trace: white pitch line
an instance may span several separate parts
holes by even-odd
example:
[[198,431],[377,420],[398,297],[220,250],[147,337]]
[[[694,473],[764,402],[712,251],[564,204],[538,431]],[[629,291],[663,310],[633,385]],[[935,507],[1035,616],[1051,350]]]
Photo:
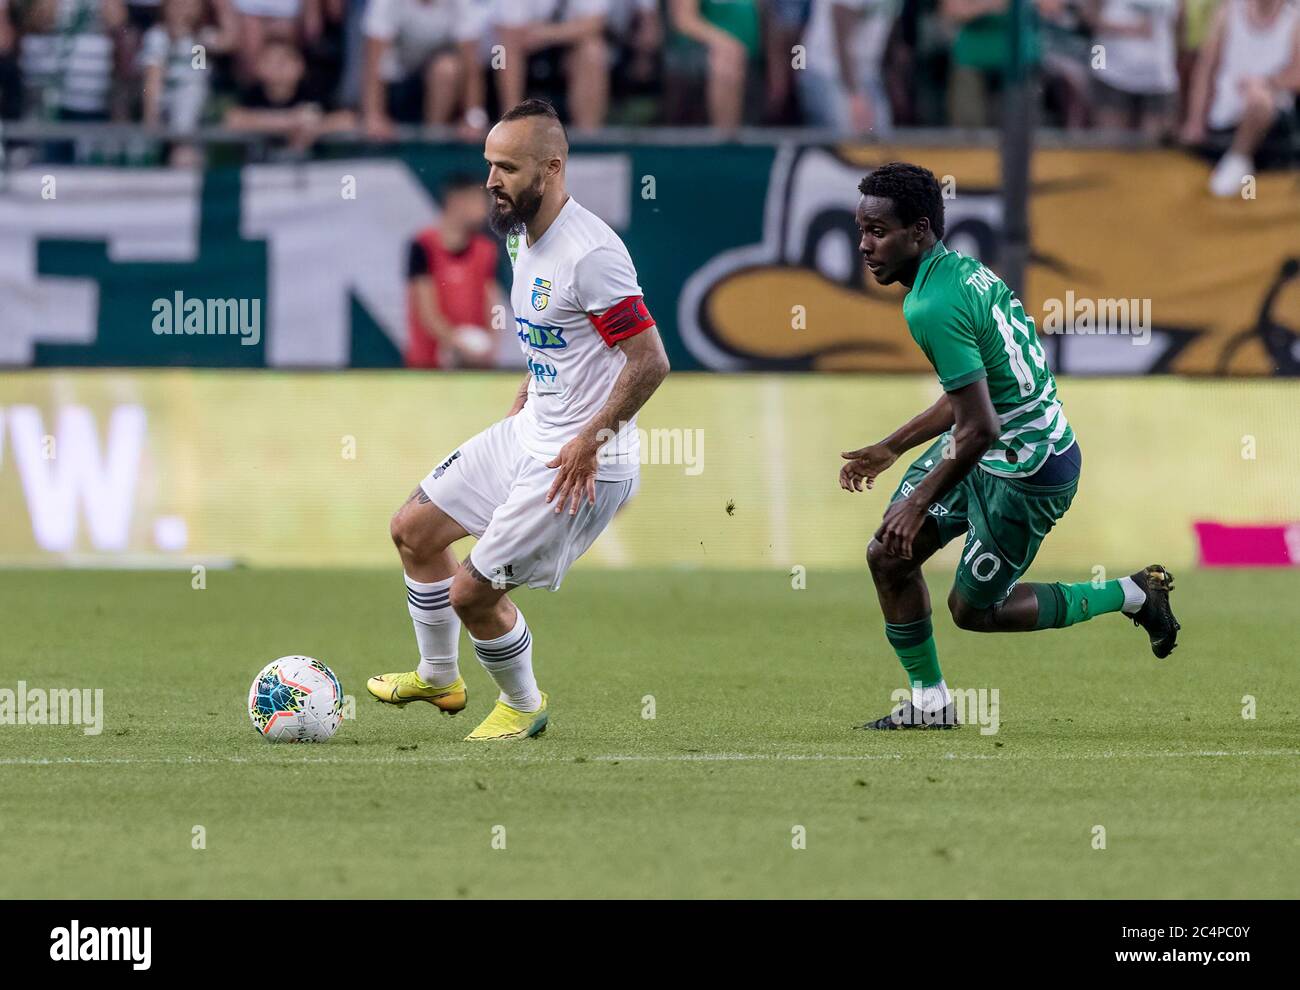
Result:
[[[1300,750],[1222,751],[1193,751],[1106,752],[1083,754],[933,754],[911,753],[874,754],[757,754],[753,753],[673,754],[654,755],[630,754],[520,756],[509,761],[505,765],[645,762],[649,763],[774,762],[845,762],[953,760],[1002,761],[1031,760],[1071,760],[1300,757]],[[323,764],[432,764],[466,762],[471,758],[467,755],[396,757],[369,756],[354,758],[324,756],[251,759],[247,757],[194,757],[38,758],[34,757],[0,758],[0,765],[14,766],[107,765],[172,765],[237,764],[256,766],[273,766]],[[477,765],[489,767],[502,765],[485,762]]]

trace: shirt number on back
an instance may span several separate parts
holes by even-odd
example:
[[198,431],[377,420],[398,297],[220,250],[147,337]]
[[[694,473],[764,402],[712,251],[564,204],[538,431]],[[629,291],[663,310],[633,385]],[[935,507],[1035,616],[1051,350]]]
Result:
[[1034,390],[1034,373],[1029,366],[1029,360],[1040,370],[1046,370],[1046,358],[1036,334],[1030,327],[1016,317],[1013,311],[1017,308],[1023,309],[1021,302],[1012,299],[1012,313],[1004,314],[995,302],[990,308],[1004,342],[1004,350],[1013,373],[1018,383],[1020,395],[1027,398]]

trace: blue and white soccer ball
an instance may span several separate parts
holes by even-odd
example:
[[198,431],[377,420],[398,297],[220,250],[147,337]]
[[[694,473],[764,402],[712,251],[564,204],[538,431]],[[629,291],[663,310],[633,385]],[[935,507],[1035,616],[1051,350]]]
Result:
[[275,742],[326,742],[336,732],[342,719],[343,693],[339,680],[326,664],[314,658],[302,656],[284,656],[266,665],[253,681],[249,692],[248,707],[253,726],[265,739]]

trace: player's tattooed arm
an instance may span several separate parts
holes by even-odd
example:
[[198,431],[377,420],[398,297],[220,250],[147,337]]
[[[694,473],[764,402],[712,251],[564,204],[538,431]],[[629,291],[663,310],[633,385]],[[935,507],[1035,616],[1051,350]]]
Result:
[[671,368],[657,328],[652,327],[618,343],[628,361],[612,387],[608,400],[583,431],[594,439],[603,432],[608,440],[609,431],[616,432],[635,415],[665,379]]
[[522,382],[516,394],[514,402],[510,410],[507,415],[507,418],[520,412],[526,403],[528,394],[528,390],[532,375],[531,372],[525,374]]
[[651,327],[619,342],[627,360],[613,386],[605,404],[577,436],[566,445],[548,466],[559,469],[547,496],[547,503],[555,501],[555,511],[560,513],[568,502],[570,514],[575,514],[585,492],[589,503],[594,504],[598,451],[616,435],[620,427],[636,414],[668,375],[670,365],[657,329]]
[[423,490],[422,486],[417,486],[408,497],[407,503],[416,502],[419,504],[429,504],[431,500],[427,493]]

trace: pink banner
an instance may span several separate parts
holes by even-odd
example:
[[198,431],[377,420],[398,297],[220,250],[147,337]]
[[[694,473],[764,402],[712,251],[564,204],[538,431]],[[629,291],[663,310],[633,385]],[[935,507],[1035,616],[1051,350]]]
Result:
[[1194,526],[1198,540],[1201,566],[1212,567],[1267,566],[1291,566],[1300,562],[1300,523],[1256,525],[1231,525],[1208,522],[1196,522]]

